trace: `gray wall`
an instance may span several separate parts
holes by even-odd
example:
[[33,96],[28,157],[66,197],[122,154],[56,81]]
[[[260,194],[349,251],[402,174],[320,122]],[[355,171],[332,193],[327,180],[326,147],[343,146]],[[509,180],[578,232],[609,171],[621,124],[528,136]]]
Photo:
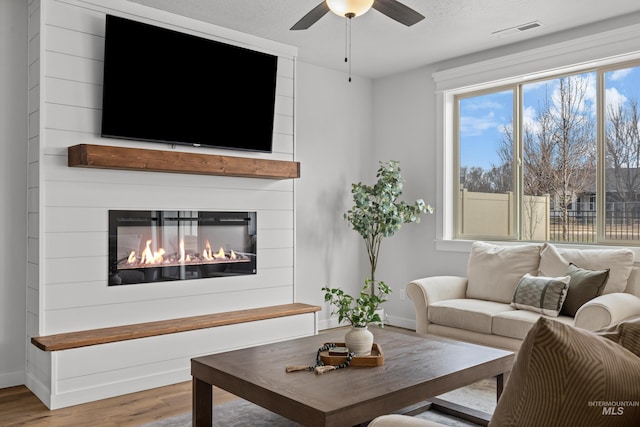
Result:
[[[433,70],[430,66],[376,80],[374,84],[374,113],[375,161],[398,160],[405,183],[401,199],[411,202],[420,197],[437,210],[436,190],[437,178],[436,127],[436,103],[434,93],[435,87],[431,74]],[[396,235],[386,238],[382,244],[379,264],[376,276],[392,287],[393,291],[385,308],[391,324],[415,329],[415,317],[412,302],[402,296],[402,292],[410,280],[426,276],[441,274],[464,274],[466,267],[466,254],[439,253],[435,248],[436,232],[436,215],[422,215],[420,223],[405,224]]]
[[301,161],[302,169],[301,177],[296,183],[296,211],[297,217],[296,240],[296,300],[323,306],[323,310],[320,314],[320,328],[333,327],[337,323],[329,322],[330,307],[324,305],[321,288],[326,285],[332,287],[340,287],[353,294],[359,291],[368,272],[365,248],[361,238],[356,232],[349,229],[342,215],[352,206],[351,183],[375,178],[375,170],[371,171],[373,142],[372,122],[373,116],[372,81],[355,76],[349,84],[346,74],[299,62],[297,72],[296,146],[297,160]]
[[25,363],[25,330],[26,220],[26,183],[27,143],[26,139],[27,87],[27,2],[23,0],[3,0],[0,4],[0,169],[2,176],[0,183],[0,388],[24,383]]

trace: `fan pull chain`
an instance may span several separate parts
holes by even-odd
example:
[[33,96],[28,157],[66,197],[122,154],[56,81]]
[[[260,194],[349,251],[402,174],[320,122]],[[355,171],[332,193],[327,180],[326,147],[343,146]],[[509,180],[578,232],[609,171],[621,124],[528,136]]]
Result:
[[345,17],[345,36],[344,53],[345,57],[343,62],[348,63],[349,51],[349,42],[348,38],[349,26],[349,19]]
[[349,19],[348,26],[348,31],[349,53],[348,74],[348,81],[351,82],[352,56],[352,35],[351,31],[352,27],[352,18],[351,16],[347,19]]
[[352,80],[351,76],[352,48],[352,37],[351,30],[352,26],[351,21],[355,15],[352,13],[347,13],[345,16],[347,19],[345,31],[345,61],[348,65],[348,81],[351,82]]

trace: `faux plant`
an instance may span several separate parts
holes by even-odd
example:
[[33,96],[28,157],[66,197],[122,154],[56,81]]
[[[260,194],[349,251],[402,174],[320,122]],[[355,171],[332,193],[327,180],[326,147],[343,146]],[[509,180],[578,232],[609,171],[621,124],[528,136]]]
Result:
[[383,238],[393,236],[401,227],[405,223],[420,222],[420,215],[424,213],[432,213],[433,209],[421,199],[417,199],[414,203],[410,205],[403,201],[396,201],[402,193],[403,181],[398,161],[390,161],[386,163],[380,162],[380,166],[377,172],[377,182],[372,186],[361,183],[352,184],[352,191],[354,206],[344,214],[344,218],[348,221],[352,229],[359,233],[364,239],[370,263],[370,295],[375,296],[375,274],[381,245]]
[[373,287],[373,282],[367,279],[357,299],[338,288],[322,287],[325,292],[324,297],[325,302],[329,302],[334,308],[331,315],[338,314],[339,324],[346,320],[351,326],[358,327],[363,327],[373,323],[382,327],[382,320],[376,311],[380,305],[387,300],[387,295],[392,291],[385,283],[381,281],[377,283],[377,292],[370,291]]

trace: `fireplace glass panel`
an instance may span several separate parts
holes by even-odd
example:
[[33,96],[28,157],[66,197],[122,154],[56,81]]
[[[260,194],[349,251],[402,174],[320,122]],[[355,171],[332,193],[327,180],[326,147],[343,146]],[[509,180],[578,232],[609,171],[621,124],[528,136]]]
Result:
[[256,274],[256,243],[257,233],[255,212],[170,211],[155,211],[109,210],[109,285],[119,285]]

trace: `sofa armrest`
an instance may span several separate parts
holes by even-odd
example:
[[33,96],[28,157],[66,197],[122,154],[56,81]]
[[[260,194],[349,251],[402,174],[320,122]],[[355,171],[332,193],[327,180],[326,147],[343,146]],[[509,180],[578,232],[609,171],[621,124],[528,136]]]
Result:
[[610,293],[594,298],[586,303],[576,312],[575,319],[575,326],[590,331],[594,331],[612,326],[629,317],[640,315],[640,298],[634,295],[626,293]]
[[467,278],[456,276],[436,276],[414,280],[409,283],[406,290],[408,296],[413,302],[416,315],[416,332],[426,334],[428,325],[427,314],[428,306],[436,302],[449,299],[456,299],[465,298],[467,285]]

